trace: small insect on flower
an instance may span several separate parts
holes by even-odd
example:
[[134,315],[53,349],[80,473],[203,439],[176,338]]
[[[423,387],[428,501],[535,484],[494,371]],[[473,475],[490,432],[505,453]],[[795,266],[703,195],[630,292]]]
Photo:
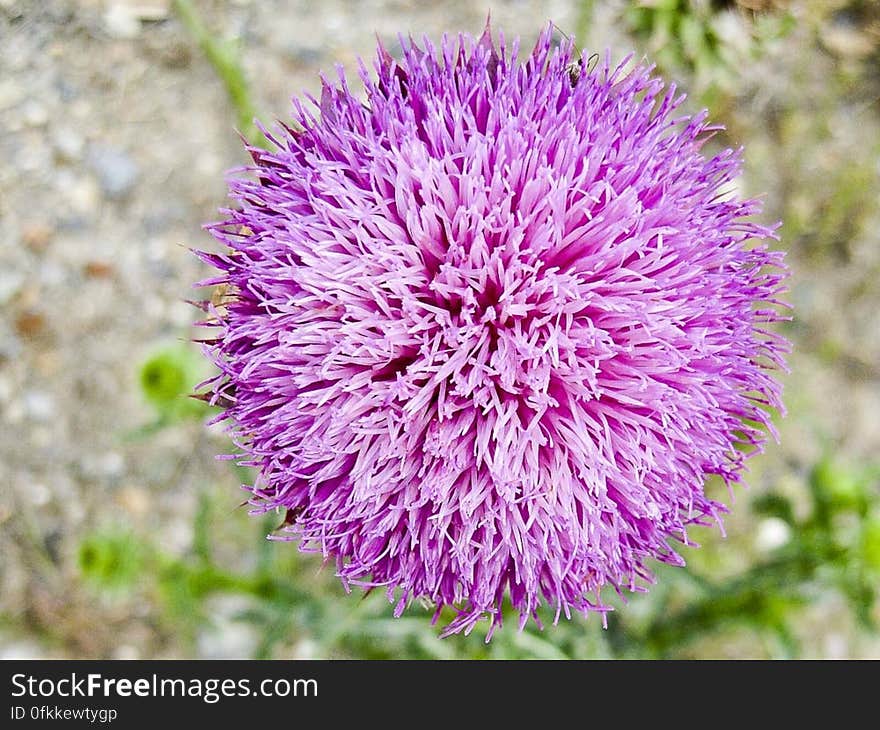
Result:
[[783,367],[787,343],[766,327],[782,317],[783,255],[767,249],[774,230],[752,221],[760,205],[727,192],[740,167],[738,152],[704,156],[700,148],[712,130],[703,114],[687,117],[678,110],[684,97],[636,63],[596,63],[568,42],[557,48],[548,27],[529,54],[487,31],[481,37],[405,43],[398,61],[379,46],[374,75],[361,64],[365,99],[352,94],[341,70],[337,82],[326,80],[314,111],[295,100],[295,123],[268,134],[274,149],[249,148],[255,165],[229,182],[234,206],[210,229],[225,251],[199,255],[221,273],[201,285],[223,285],[222,303],[204,303],[216,335],[203,347],[221,372],[205,385],[256,478],[250,501],[256,512],[277,511],[284,517],[278,534],[334,561],[343,584],[385,588],[398,616],[416,598],[456,612],[445,632],[469,631],[484,617],[496,628],[509,601],[523,625],[543,607],[558,617],[609,609],[600,596],[603,587],[640,591],[651,578],[648,562],[683,563],[669,543],[686,540],[689,525],[717,522],[726,508],[703,491],[708,475],[739,483],[747,456],[762,449],[772,410],[781,410],[780,387],[769,372]]

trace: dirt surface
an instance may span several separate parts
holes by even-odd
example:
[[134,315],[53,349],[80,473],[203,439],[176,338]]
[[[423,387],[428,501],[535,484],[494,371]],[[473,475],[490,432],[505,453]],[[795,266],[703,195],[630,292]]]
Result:
[[[207,273],[186,247],[211,245],[200,224],[213,219],[225,196],[224,171],[245,162],[228,99],[217,76],[164,0],[0,0],[0,580],[0,656],[175,656],[181,650],[153,627],[149,606],[123,600],[106,601],[79,589],[75,553],[81,534],[110,525],[130,524],[174,553],[189,550],[198,489],[215,489],[230,510],[237,504],[236,477],[212,456],[228,447],[224,438],[194,422],[181,422],[145,437],[136,433],[155,416],[138,389],[138,367],[156,348],[192,337],[191,284]],[[781,485],[797,496],[810,465],[829,448],[854,462],[875,459],[880,451],[880,253],[878,92],[880,67],[874,38],[857,23],[842,22],[820,3],[802,3],[796,27],[738,75],[735,89],[719,112],[730,130],[722,142],[747,145],[745,188],[766,194],[769,219],[786,217],[782,243],[794,271],[790,296],[797,313],[782,442],[754,467],[753,490]],[[290,95],[318,89],[317,72],[372,54],[376,33],[390,46],[398,32],[480,31],[488,11],[484,3],[217,1],[196,2],[209,26],[220,36],[238,37],[258,105],[268,119],[285,116]],[[531,39],[551,16],[562,29],[579,23],[576,2],[494,2],[492,24]],[[819,628],[806,650],[815,656],[878,656],[877,644],[855,644],[849,628],[834,621],[837,597],[819,597],[812,621]],[[605,8],[589,31],[593,41],[610,43],[617,58],[630,48]],[[238,654],[249,638],[228,632],[197,644],[203,656]],[[749,541],[751,528],[733,521],[733,535]]]

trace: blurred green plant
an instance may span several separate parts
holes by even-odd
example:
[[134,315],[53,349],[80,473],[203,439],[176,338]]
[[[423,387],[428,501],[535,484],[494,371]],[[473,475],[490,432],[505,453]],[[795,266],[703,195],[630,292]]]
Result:
[[[87,584],[113,594],[135,586],[146,586],[167,630],[189,649],[213,620],[210,598],[223,593],[244,598],[246,607],[233,618],[252,626],[257,636],[252,656],[262,658],[284,655],[297,643],[307,642],[315,656],[375,658],[654,658],[687,656],[691,644],[740,629],[775,642],[771,655],[789,657],[802,655],[796,617],[818,591],[835,590],[845,597],[863,630],[876,631],[877,588],[880,581],[880,467],[856,468],[826,456],[813,469],[808,478],[810,504],[796,508],[789,497],[775,491],[762,494],[753,501],[754,521],[777,520],[788,526],[781,539],[743,571],[718,580],[710,569],[658,568],[658,583],[648,594],[632,598],[628,607],[608,614],[608,630],[601,630],[601,620],[576,618],[543,632],[531,624],[521,633],[512,614],[488,645],[478,629],[473,635],[438,639],[439,628],[430,626],[431,608],[416,603],[400,619],[391,618],[391,607],[383,590],[340,600],[341,589],[330,568],[321,571],[317,560],[301,555],[293,547],[264,539],[279,522],[270,515],[259,521],[241,514],[220,516],[208,491],[201,493],[194,519],[192,546],[183,555],[172,555],[148,539],[114,529],[87,536],[80,546],[79,565]],[[214,534],[249,534],[256,543],[248,569],[232,569],[217,555]],[[441,625],[453,617],[447,610],[440,618]]]
[[692,84],[704,104],[716,106],[721,96],[729,94],[750,62],[761,54],[766,43],[786,35],[794,28],[795,18],[787,11],[747,13],[733,2],[713,0],[641,0],[627,5],[622,18],[634,36],[645,44],[647,52],[664,73],[672,75],[685,74],[692,78]]
[[222,82],[230,102],[235,110],[239,132],[251,143],[265,148],[271,145],[256,125],[257,111],[242,63],[240,46],[236,40],[220,40],[212,34],[190,0],[173,0],[174,11],[194,41],[200,48]]
[[[831,97],[814,99],[815,113],[807,116],[797,109],[781,110],[776,131],[778,140],[779,171],[783,178],[782,192],[785,198],[781,236],[803,251],[807,258],[814,261],[830,260],[845,264],[853,258],[853,248],[876,217],[880,204],[876,192],[877,165],[880,160],[880,141],[875,140],[856,148],[841,143],[839,130],[834,127],[835,105],[840,102]],[[802,139],[813,139],[822,143],[823,157],[817,159],[816,150],[802,144]],[[802,184],[805,175],[822,183],[811,186]]]
[[[751,503],[756,519],[778,520],[787,527],[778,545],[771,548],[765,557],[743,572],[719,583],[706,580],[699,581],[696,593],[679,611],[669,612],[661,606],[657,615],[635,632],[628,626],[627,644],[634,638],[646,644],[651,655],[664,657],[675,655],[687,643],[708,633],[739,625],[763,633],[769,633],[778,640],[785,656],[799,656],[800,650],[793,620],[798,609],[808,604],[817,587],[840,591],[846,598],[864,630],[875,631],[878,576],[874,562],[877,543],[877,524],[880,517],[880,471],[876,468],[856,468],[826,456],[812,470],[808,479],[810,503],[807,516],[799,519],[790,499],[777,492],[766,492]],[[673,578],[668,572],[661,580]]]
[[115,527],[88,535],[79,546],[77,554],[79,570],[84,578],[94,585],[111,593],[119,593],[124,592],[138,582],[142,577],[146,567],[146,558],[149,553],[148,547],[130,532]]
[[175,422],[190,419],[203,419],[208,413],[209,409],[206,403],[190,397],[199,383],[206,378],[210,371],[205,359],[198,354],[191,345],[184,343],[177,343],[156,349],[139,367],[138,381],[143,398],[152,406],[157,419],[144,429],[150,432]]

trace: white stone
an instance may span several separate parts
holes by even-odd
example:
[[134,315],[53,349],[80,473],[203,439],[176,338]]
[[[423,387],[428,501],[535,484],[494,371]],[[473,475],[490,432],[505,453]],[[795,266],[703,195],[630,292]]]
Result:
[[15,297],[25,282],[25,277],[21,272],[3,267],[0,267],[0,305],[5,305]]
[[130,39],[135,37],[139,34],[141,27],[140,20],[126,3],[111,3],[105,12],[103,18],[105,31],[112,37],[120,39]]
[[791,539],[791,530],[789,525],[783,520],[777,517],[769,517],[764,519],[759,523],[755,538],[755,545],[756,549],[762,552],[770,552],[783,546]]
[[60,127],[53,132],[52,140],[57,156],[62,160],[68,162],[75,162],[82,158],[85,143],[83,137],[68,127]]
[[27,492],[31,502],[38,507],[45,506],[51,500],[52,494],[50,489],[44,484],[40,483],[36,483],[31,485]]
[[54,400],[50,394],[43,391],[35,390],[29,390],[24,395],[24,405],[25,411],[29,418],[38,421],[47,421],[51,418],[55,411],[55,405]]
[[47,108],[42,104],[35,100],[30,100],[25,103],[22,111],[24,120],[27,125],[33,127],[42,127],[49,121],[49,114]]

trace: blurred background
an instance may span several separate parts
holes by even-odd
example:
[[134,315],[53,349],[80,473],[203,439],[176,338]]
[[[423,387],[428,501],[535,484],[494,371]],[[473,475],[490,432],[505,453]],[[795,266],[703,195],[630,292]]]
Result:
[[[0,657],[367,657],[373,658],[476,657],[880,657],[880,335],[880,3],[870,0],[713,0],[441,2],[302,0],[0,0],[0,592]],[[794,344],[780,442],[752,461],[748,488],[738,489],[723,539],[716,530],[699,530],[702,549],[684,549],[687,569],[658,569],[658,585],[618,606],[604,631],[597,616],[519,632],[513,620],[486,646],[481,628],[471,636],[439,640],[428,607],[416,605],[396,621],[383,594],[346,596],[331,572],[290,545],[265,540],[278,521],[247,516],[238,487],[250,477],[213,457],[230,449],[219,430],[206,428],[207,407],[185,396],[207,371],[191,339],[197,312],[182,300],[207,295],[190,287],[208,273],[186,248],[212,246],[201,228],[225,202],[224,171],[247,161],[235,128],[254,136],[251,118],[286,118],[290,96],[318,89],[317,72],[372,56],[376,34],[392,49],[401,33],[481,32],[490,8],[494,26],[531,42],[549,19],[589,50],[644,54],[689,93],[688,109],[710,108],[712,119],[727,125],[712,146],[745,146],[744,191],[765,198],[765,221],[783,220],[781,248],[788,252],[795,319],[783,328]],[[727,500],[724,488],[709,483],[713,496]]]

